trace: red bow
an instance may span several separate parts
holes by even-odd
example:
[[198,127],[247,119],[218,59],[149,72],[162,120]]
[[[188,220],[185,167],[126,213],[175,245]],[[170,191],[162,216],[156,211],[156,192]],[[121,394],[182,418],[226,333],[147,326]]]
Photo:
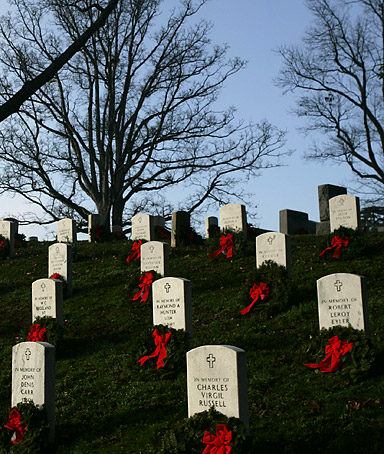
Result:
[[216,436],[211,433],[206,431],[203,438],[203,443],[207,444],[207,445],[202,454],[226,454],[230,453],[232,449],[229,445],[232,439],[232,431],[228,431],[227,425],[223,424],[217,424],[216,431]]
[[322,373],[328,372],[332,372],[339,368],[341,362],[340,357],[345,355],[353,346],[353,342],[349,343],[345,341],[340,341],[337,335],[332,338],[328,340],[330,344],[325,347],[325,352],[327,356],[318,364],[310,363],[303,365],[313,368],[319,368]]
[[135,294],[135,295],[132,299],[132,301],[138,300],[141,296],[141,302],[146,302],[148,298],[149,294],[150,285],[152,284],[154,277],[152,273],[146,273],[140,277],[140,281],[139,288],[141,288],[141,290]]
[[142,357],[138,362],[139,362],[141,366],[150,358],[154,357],[159,356],[157,363],[157,369],[164,366],[164,360],[167,355],[166,347],[165,346],[171,337],[172,333],[170,332],[162,336],[159,330],[156,328],[152,334],[156,347],[155,351],[151,355]]
[[21,418],[21,416],[17,409],[12,409],[9,415],[9,417],[8,421],[4,426],[4,428],[15,431],[16,435],[16,439],[15,440],[11,440],[13,444],[14,443],[21,443],[23,439],[24,432],[27,431],[26,426],[27,428],[27,424],[20,424]]
[[3,239],[0,243],[0,247],[2,247],[4,243]]
[[58,273],[54,273],[51,277],[50,275],[50,279],[54,279],[61,280],[63,279],[61,275]]
[[48,342],[47,339],[47,332],[46,328],[42,328],[40,324],[35,324],[30,327],[30,332],[28,335],[28,341],[35,342]]
[[241,314],[244,315],[250,311],[252,307],[256,302],[259,298],[263,301],[268,298],[269,294],[269,288],[266,283],[260,281],[260,285],[254,284],[249,293],[251,297],[253,300],[251,304],[245,308],[240,311]]
[[334,236],[331,243],[331,247],[329,247],[322,251],[320,254],[321,257],[329,250],[335,249],[334,253],[332,257],[335,258],[339,259],[341,254],[342,247],[347,247],[349,242],[347,235],[344,239],[344,240],[340,237],[336,235],[337,236]]
[[227,236],[223,235],[221,235],[220,242],[220,248],[214,252],[210,254],[209,253],[209,257],[212,259],[214,258],[227,249],[227,258],[232,258],[233,248],[233,235],[229,233]]
[[141,249],[142,241],[140,240],[136,241],[135,241],[132,246],[132,251],[133,251],[127,258],[127,263],[128,263],[133,260],[138,260],[141,256],[141,252],[140,247]]

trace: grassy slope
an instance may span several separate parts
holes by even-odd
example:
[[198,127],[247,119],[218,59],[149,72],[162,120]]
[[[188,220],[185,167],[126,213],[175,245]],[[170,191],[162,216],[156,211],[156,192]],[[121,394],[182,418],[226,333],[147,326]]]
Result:
[[[245,306],[241,300],[246,273],[254,267],[254,244],[250,243],[248,256],[226,260],[223,256],[211,261],[204,246],[174,250],[170,257],[170,275],[192,280],[194,333],[194,346],[209,344],[227,344],[246,349],[249,387],[250,428],[258,452],[345,452],[384,452],[384,377],[382,368],[384,328],[384,235],[367,235],[368,254],[357,260],[326,262],[317,258],[324,239],[313,236],[297,236],[292,238],[293,268],[292,280],[297,291],[297,302],[291,309],[272,318],[266,318],[254,313],[244,317],[237,312]],[[74,296],[65,301],[64,313],[66,321],[65,338],[57,357],[56,375],[57,429],[59,453],[150,453],[156,444],[156,435],[187,415],[185,374],[180,374],[177,379],[148,380],[146,373],[137,366],[137,342],[143,331],[151,328],[152,314],[148,304],[132,302],[126,288],[127,275],[138,268],[136,264],[127,265],[125,259],[129,252],[124,243],[90,244],[81,242],[78,246],[78,259],[74,265]],[[316,291],[316,279],[334,272],[350,272],[366,276],[368,283],[372,339],[380,364],[371,375],[358,384],[334,386],[335,374],[318,375],[301,364],[312,360],[305,355],[305,347],[318,329]],[[0,263],[0,410],[2,415],[9,411],[11,376],[11,347],[25,336],[29,326],[31,307],[31,284],[35,280],[46,276],[48,244],[40,243],[17,250],[16,259]]]

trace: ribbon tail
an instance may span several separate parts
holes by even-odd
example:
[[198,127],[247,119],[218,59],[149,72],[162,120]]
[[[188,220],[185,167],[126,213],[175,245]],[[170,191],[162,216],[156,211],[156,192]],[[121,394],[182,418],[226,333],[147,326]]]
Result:
[[231,247],[228,247],[227,252],[227,258],[232,258],[233,254],[233,246],[229,246]]
[[255,299],[250,305],[240,311],[239,312],[243,315],[247,314],[251,309],[255,303],[256,301]]
[[321,257],[323,257],[325,253],[329,250],[332,250],[334,246],[330,246],[332,247],[329,247],[322,251],[319,255]]
[[336,247],[334,253],[332,257],[338,259],[340,258],[341,253],[342,249],[342,245],[340,244],[337,246]]
[[149,296],[149,287],[145,287],[147,288],[143,289],[143,293],[142,295],[141,302],[146,302]]
[[164,360],[167,356],[167,352],[165,346],[163,346],[160,350],[159,357],[157,363],[157,369],[161,368],[159,367],[164,367]]
[[225,248],[223,247],[221,247],[221,248],[217,250],[210,254],[209,255],[210,258],[212,259],[216,257],[223,252]]
[[140,291],[136,293],[134,297],[133,296],[132,301],[136,301],[137,300],[142,296],[143,290],[142,288]]

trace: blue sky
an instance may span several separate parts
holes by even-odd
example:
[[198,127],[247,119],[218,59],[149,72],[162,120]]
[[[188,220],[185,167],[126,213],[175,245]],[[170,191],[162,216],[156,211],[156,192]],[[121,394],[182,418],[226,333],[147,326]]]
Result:
[[[265,118],[278,127],[288,132],[285,150],[291,149],[296,151],[289,157],[284,159],[285,167],[265,170],[261,177],[253,179],[248,185],[246,189],[254,194],[250,197],[252,210],[258,215],[249,219],[251,223],[266,229],[279,230],[279,210],[290,209],[307,212],[312,220],[319,221],[317,187],[321,184],[334,184],[348,187],[351,183],[351,174],[346,166],[326,165],[312,162],[308,163],[303,158],[304,151],[311,146],[311,137],[304,137],[296,129],[304,124],[290,112],[294,104],[294,95],[283,95],[282,90],[274,85],[273,79],[277,76],[282,63],[280,57],[273,51],[280,46],[288,44],[299,44],[306,28],[310,23],[311,17],[302,0],[211,0],[201,12],[202,16],[213,23],[212,39],[213,43],[228,43],[230,47],[229,56],[237,56],[248,61],[247,68],[234,76],[226,85],[220,101],[222,107],[232,105],[236,107],[238,116],[247,120],[259,121]],[[31,206],[25,204],[20,200],[0,195],[0,217],[12,215],[16,218],[22,212],[31,210]],[[40,227],[29,226],[20,228],[26,236],[37,235],[43,240],[47,235],[52,239],[51,231],[55,230],[55,226],[47,231]],[[1,13],[5,12],[6,4],[5,0],[0,0]],[[218,217],[218,209],[205,214]]]

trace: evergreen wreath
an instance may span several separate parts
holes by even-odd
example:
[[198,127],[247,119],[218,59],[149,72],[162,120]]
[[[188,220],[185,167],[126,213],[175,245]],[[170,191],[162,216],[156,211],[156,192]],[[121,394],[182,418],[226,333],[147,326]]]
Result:
[[109,227],[105,225],[97,225],[93,227],[92,226],[90,233],[92,243],[93,242],[101,242],[99,243],[111,241],[113,237]]
[[[186,353],[191,349],[191,339],[189,333],[183,330],[178,330],[170,328],[164,325],[156,325],[144,330],[142,336],[138,339],[137,352],[135,358],[136,369],[138,369],[138,373],[142,375],[147,379],[162,378],[175,378],[181,373],[185,373],[186,369]],[[164,361],[164,367],[157,368],[157,357],[148,359],[142,366],[138,363],[139,359],[150,354],[155,351],[156,347],[152,334],[156,328],[163,336],[167,333],[171,333],[169,340],[165,346],[167,355]]]
[[[330,382],[339,385],[340,381],[350,383],[354,383],[360,380],[369,373],[376,359],[376,355],[369,338],[365,332],[353,329],[351,326],[347,327],[338,326],[328,329],[323,329],[303,346],[303,354],[305,361],[317,364],[325,358],[325,347],[329,344],[329,340],[336,335],[342,341],[353,342],[353,346],[349,352],[340,357],[341,363],[339,368],[333,372],[329,373],[321,373],[319,369],[312,370],[312,373],[324,376],[331,376]],[[340,380],[334,378],[339,376]]]
[[284,266],[280,265],[273,261],[269,260],[263,263],[260,267],[255,269],[248,273],[245,281],[242,299],[243,305],[239,310],[249,305],[253,301],[249,293],[254,284],[260,285],[260,281],[266,283],[269,288],[269,296],[264,300],[258,299],[248,314],[257,313],[267,316],[273,316],[287,310],[293,304],[293,288],[292,283],[288,276],[288,272]]
[[18,233],[15,236],[15,242],[14,240],[15,248],[27,247],[26,237],[24,234]]
[[[40,324],[43,329],[44,327],[47,331],[46,336],[47,334],[47,339],[48,343],[52,344],[57,348],[61,343],[63,338],[64,330],[63,326],[56,320],[58,319],[48,316],[38,317],[34,320],[33,324]],[[30,332],[28,331],[27,335]]]
[[132,260],[128,263],[127,260],[129,256],[133,251],[132,248],[134,243],[138,241],[142,241],[142,245],[146,243],[147,241],[148,240],[139,239],[141,240],[136,239],[138,240],[129,240],[125,243],[127,246],[127,250],[128,252],[124,254],[123,261],[125,265],[127,265],[131,266],[131,264],[136,264],[134,265],[140,267],[141,261],[140,259],[141,258]]
[[21,423],[27,424],[25,432],[21,443],[12,443],[13,434],[15,433],[4,427],[8,420],[9,414],[3,416],[2,420],[3,422],[0,427],[0,453],[18,454],[47,453],[49,452],[49,445],[48,441],[49,431],[49,427],[48,418],[46,410],[34,405],[35,404],[31,402],[26,403],[20,403],[15,407],[21,416]]
[[180,225],[182,226],[179,226],[176,232],[176,241],[177,247],[182,246],[198,245],[202,245],[203,244],[203,240],[201,236],[195,230],[195,229],[190,226]]
[[1,235],[0,236],[0,259],[5,259],[9,257],[10,251],[10,243],[8,239]]
[[232,447],[231,454],[250,454],[253,452],[251,444],[251,439],[246,434],[246,427],[240,419],[233,417],[228,417],[211,408],[210,410],[195,414],[191,417],[178,422],[162,436],[159,433],[160,445],[154,452],[161,454],[201,454],[206,446],[203,442],[203,437],[206,430],[215,435],[217,424],[225,424],[232,433],[232,440],[229,445]]
[[[209,254],[214,252],[220,248],[220,239],[222,235],[226,236],[230,233],[232,235],[233,247],[233,255],[232,260],[246,255],[247,251],[247,240],[243,233],[230,230],[231,229],[225,229],[222,231],[215,231],[214,235],[208,239],[207,239],[205,243],[208,250]],[[219,260],[223,261],[227,260],[226,251],[213,259],[215,261]]]
[[[153,270],[148,271],[144,272],[141,272],[140,269],[136,269],[129,274],[126,286],[126,291],[130,300],[131,300],[139,290],[140,278],[147,273],[151,273],[154,277],[153,282],[158,279],[162,277],[160,274]],[[148,300],[144,303],[139,301],[140,299],[136,301],[130,301],[130,304],[135,302],[141,304],[152,305],[152,289],[150,289],[149,294]]]
[[344,227],[340,227],[328,235],[321,245],[321,249],[319,254],[323,251],[328,247],[332,246],[332,240],[335,236],[339,236],[343,241],[347,236],[348,240],[348,247],[342,247],[340,258],[332,258],[335,248],[331,251],[327,251],[323,257],[319,256],[319,261],[332,261],[349,260],[358,258],[363,256],[367,254],[367,246],[365,245],[364,234],[358,230],[353,229]]

